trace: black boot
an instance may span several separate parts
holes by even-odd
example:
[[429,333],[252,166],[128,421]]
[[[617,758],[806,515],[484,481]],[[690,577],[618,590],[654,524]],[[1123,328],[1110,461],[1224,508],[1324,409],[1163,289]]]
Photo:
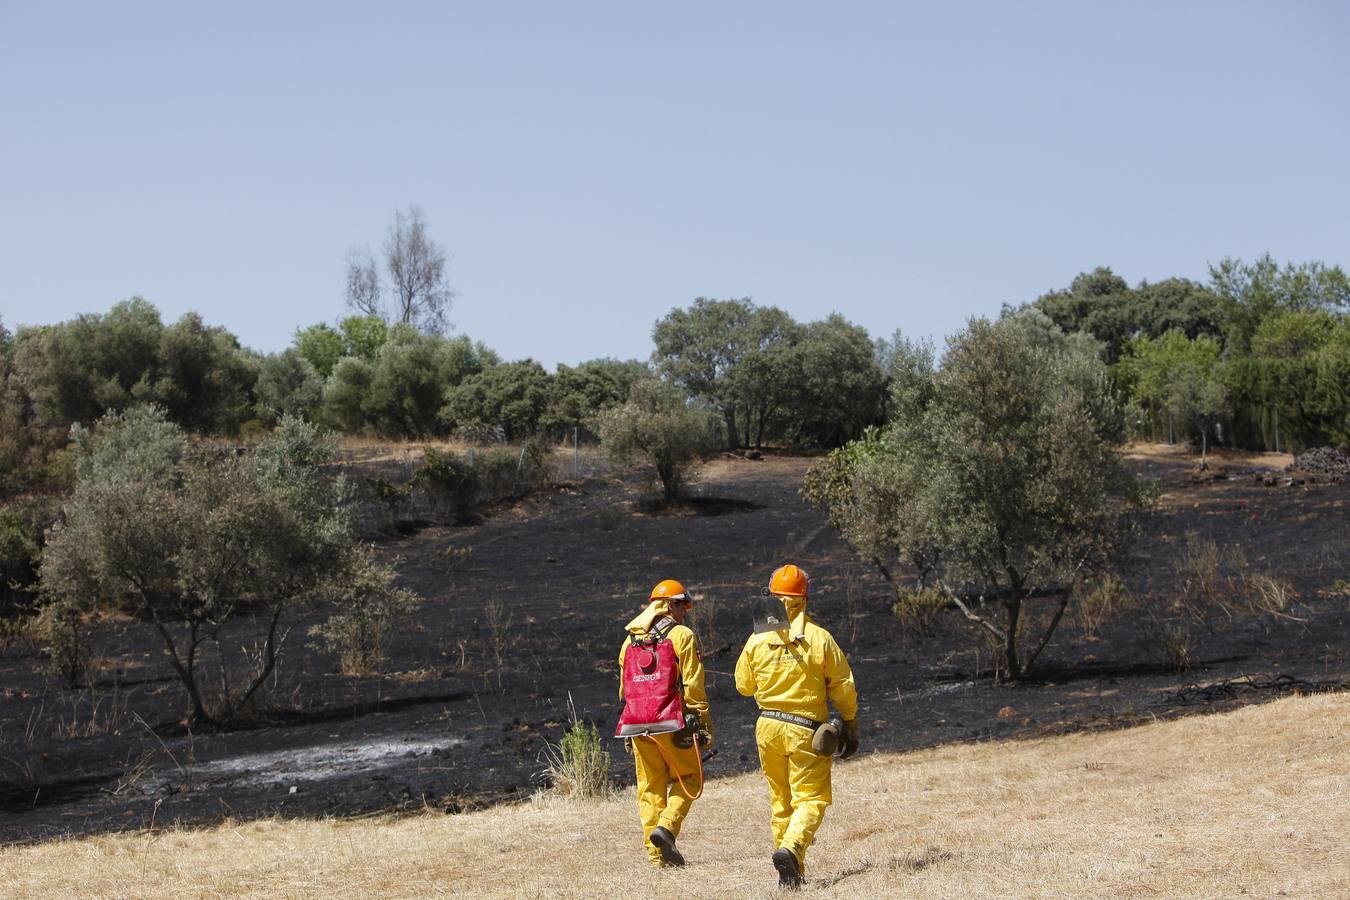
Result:
[[779,874],[779,887],[798,888],[804,883],[799,863],[794,853],[789,849],[785,847],[775,851],[772,856],[773,863]]
[[684,866],[686,861],[675,845],[676,838],[666,827],[658,826],[650,834],[649,839],[653,846],[657,847],[665,864],[675,866]]

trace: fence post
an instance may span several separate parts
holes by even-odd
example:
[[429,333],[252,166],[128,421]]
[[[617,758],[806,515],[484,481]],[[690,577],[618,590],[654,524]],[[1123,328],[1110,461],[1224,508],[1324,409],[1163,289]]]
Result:
[[574,425],[574,438],[573,471],[573,475],[574,481],[578,476],[578,439],[579,427]]
[[525,454],[528,443],[528,438],[522,442],[521,452],[513,480],[513,494],[517,492],[518,488],[518,479],[522,467]]

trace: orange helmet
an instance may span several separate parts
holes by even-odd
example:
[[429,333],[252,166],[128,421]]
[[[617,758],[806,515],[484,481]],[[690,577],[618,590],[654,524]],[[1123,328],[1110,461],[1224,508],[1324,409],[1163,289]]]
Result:
[[673,579],[667,579],[658,583],[652,590],[648,602],[659,599],[664,599],[668,601],[687,600],[691,603],[693,599],[687,592],[682,583]]
[[772,574],[769,586],[769,592],[774,595],[781,596],[806,597],[809,592],[809,578],[806,571],[793,564],[789,564],[779,568]]

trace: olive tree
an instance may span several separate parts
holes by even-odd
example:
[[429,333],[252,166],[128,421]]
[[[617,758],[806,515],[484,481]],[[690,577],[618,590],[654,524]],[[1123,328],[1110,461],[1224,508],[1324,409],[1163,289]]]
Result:
[[[325,473],[336,443],[313,426],[289,416],[249,455],[192,441],[157,408],[141,407],[105,417],[94,430],[75,429],[78,480],[61,524],[51,530],[41,569],[41,588],[48,605],[120,604],[152,624],[162,639],[168,660],[187,692],[192,721],[216,726],[238,716],[273,673],[291,634],[320,600],[347,597],[352,579],[370,581],[369,560],[360,553],[349,528],[344,482]],[[253,645],[244,675],[236,682],[237,661],[229,647]],[[226,627],[236,616],[253,624],[259,632],[249,639]]]
[[[896,412],[888,428],[832,455],[833,471],[819,470],[807,484],[806,497],[827,509],[847,539],[873,561],[889,556],[914,567],[918,578],[938,587],[972,623],[997,642],[1010,678],[1023,677],[1054,633],[1072,596],[1068,583],[1106,570],[1126,534],[1126,501],[1137,496],[1136,486],[1116,455],[1123,425],[1107,390],[1104,364],[1091,356],[1054,350],[1014,323],[974,320],[950,341],[940,369],[927,370],[920,359],[900,385]],[[1036,595],[1059,598],[1031,652],[1023,654],[1025,603]]]
[[694,459],[717,450],[723,439],[717,414],[703,406],[689,403],[683,392],[673,385],[652,378],[633,384],[626,402],[603,411],[597,417],[598,430],[603,448],[612,459],[625,464],[643,461],[653,466],[661,483],[664,501],[670,502],[679,498],[686,468]]

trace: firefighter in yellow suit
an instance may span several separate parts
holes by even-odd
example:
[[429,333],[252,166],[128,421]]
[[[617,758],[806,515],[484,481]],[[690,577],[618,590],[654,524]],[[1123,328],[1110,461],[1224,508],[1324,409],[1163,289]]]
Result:
[[[675,652],[683,685],[684,710],[697,716],[703,733],[702,744],[689,741],[690,734],[662,734],[633,738],[631,744],[636,762],[637,797],[645,844],[652,866],[684,865],[684,858],[675,845],[682,823],[703,786],[699,753],[711,745],[712,727],[705,687],[705,673],[693,631],[683,624],[693,605],[693,600],[680,582],[668,578],[656,585],[644,610],[625,626],[627,632],[640,638],[646,637],[656,628],[669,627],[667,634]],[[620,673],[630,644],[626,638],[618,656]],[[619,697],[624,699],[621,679]],[[670,628],[666,619],[674,620]]]
[[831,754],[814,752],[812,745],[813,732],[828,721],[828,699],[843,720],[840,758],[851,756],[858,747],[857,696],[850,665],[832,635],[805,614],[810,583],[805,572],[794,565],[786,565],[773,572],[768,592],[782,600],[788,621],[785,629],[752,634],[738,659],[735,675],[738,692],[754,697],[761,711],[755,731],[761,765],[769,787],[772,812],[771,825],[776,848],[772,858],[782,887],[797,887],[803,883],[805,855],[831,801]]

